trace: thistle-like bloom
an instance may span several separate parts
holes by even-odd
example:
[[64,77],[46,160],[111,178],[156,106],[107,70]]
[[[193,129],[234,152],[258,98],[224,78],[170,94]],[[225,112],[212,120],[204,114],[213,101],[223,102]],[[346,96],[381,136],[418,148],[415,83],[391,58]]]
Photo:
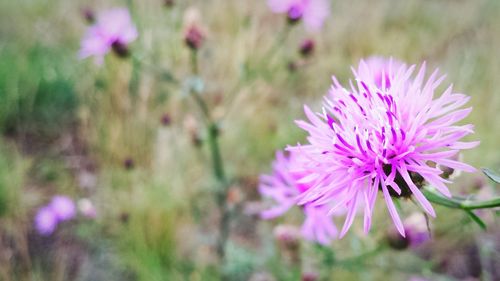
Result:
[[104,56],[112,49],[120,56],[125,56],[128,52],[128,45],[137,38],[138,35],[137,30],[132,21],[128,10],[124,8],[116,8],[100,13],[97,17],[96,23],[90,27],[88,29],[82,40],[79,55],[81,59],[86,58],[91,56],[95,56],[96,63],[102,64]]
[[[260,182],[259,191],[263,197],[267,197],[273,199],[277,205],[261,213],[262,219],[271,219],[282,215],[289,210],[292,206],[296,205],[298,196],[307,190],[309,186],[302,184],[299,180],[303,175],[293,173],[294,167],[301,161],[293,152],[287,157],[281,152],[276,152],[276,159],[273,163],[273,175],[261,175]],[[305,239],[323,244],[329,244],[331,240],[337,236],[338,231],[333,223],[331,215],[327,214],[330,208],[324,204],[323,206],[317,205],[315,206],[306,204],[303,208],[305,219],[301,229],[302,234]]]
[[52,201],[47,205],[39,209],[35,217],[35,227],[38,232],[42,235],[49,235],[53,233],[60,222],[72,219],[76,214],[76,210],[74,202],[67,196],[58,195],[53,197]]
[[268,0],[268,4],[271,10],[275,13],[286,13],[289,20],[293,22],[303,19],[305,26],[308,31],[318,31],[322,26],[324,22],[330,13],[330,8],[328,0]]
[[39,209],[35,217],[35,227],[38,233],[42,235],[48,235],[52,234],[58,224],[57,217],[53,211],[50,207],[44,207],[40,209]]
[[[298,126],[308,131],[308,145],[289,147],[290,152],[300,154],[300,158],[304,160],[299,170],[304,176],[299,182],[310,186],[300,197],[299,204],[314,205],[333,205],[330,212],[340,207],[347,208],[346,218],[340,237],[344,236],[352,224],[358,207],[363,205],[364,213],[364,231],[369,232],[373,212],[378,191],[382,192],[388,210],[400,234],[405,235],[403,224],[396,210],[392,197],[413,197],[429,215],[435,217],[435,211],[420,189],[424,183],[430,184],[446,197],[452,196],[445,184],[451,182],[441,176],[442,172],[437,165],[470,172],[474,171],[473,167],[455,160],[454,156],[462,149],[468,149],[476,146],[479,142],[460,142],[461,138],[473,132],[473,125],[455,125],[470,113],[471,108],[459,109],[470,99],[466,95],[454,93],[450,85],[439,98],[434,98],[434,94],[445,76],[439,77],[435,70],[425,82],[425,63],[414,76],[415,66],[395,68],[393,64],[389,62],[390,73],[384,86],[380,87],[376,83],[354,71],[357,80],[347,89],[341,86],[334,76],[330,93],[325,99],[322,112],[315,114],[306,105],[305,113],[310,122],[297,121]],[[359,69],[367,69],[374,73],[378,73],[362,61]]]
[[74,202],[70,198],[66,196],[58,195],[59,196],[54,196],[49,206],[55,215],[59,222],[60,221],[65,221],[71,219],[75,216],[76,212],[76,210]]

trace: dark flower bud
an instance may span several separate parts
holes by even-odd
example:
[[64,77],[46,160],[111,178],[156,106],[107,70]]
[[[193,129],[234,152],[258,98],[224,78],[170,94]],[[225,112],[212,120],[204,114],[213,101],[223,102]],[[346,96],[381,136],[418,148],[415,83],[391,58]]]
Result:
[[314,281],[319,280],[319,275],[317,273],[309,272],[305,272],[307,273],[303,273],[301,279],[303,281]]
[[116,55],[122,58],[125,58],[129,56],[129,50],[126,44],[124,44],[118,41],[116,41],[112,43],[112,48]]
[[407,248],[410,244],[410,240],[406,237],[401,236],[401,235],[395,228],[391,228],[387,233],[386,237],[388,245],[392,248],[396,250],[403,250]]
[[315,42],[311,39],[307,39],[301,43],[299,50],[300,54],[304,57],[306,57],[310,56],[314,52],[315,46]]
[[290,25],[298,23],[302,18],[303,14],[303,8],[298,5],[293,5],[288,11],[287,16],[287,20]]
[[124,212],[119,215],[119,219],[122,223],[126,224],[124,223],[128,223],[130,217],[129,213],[125,212]]
[[86,8],[82,9],[82,14],[87,23],[91,24],[95,22],[95,13],[89,8]]
[[164,3],[165,7],[170,8],[174,6],[175,2],[174,0],[164,0]]
[[199,49],[203,43],[204,39],[204,35],[202,31],[195,25],[191,25],[187,30],[184,37],[185,42],[187,46],[191,49],[195,51]]
[[292,61],[290,61],[287,65],[287,67],[288,71],[293,73],[294,72],[297,70],[298,66],[296,62]]
[[130,170],[134,168],[135,164],[133,159],[131,158],[126,158],[124,161],[123,166],[124,164],[125,169]]
[[166,113],[162,115],[161,120],[161,124],[165,126],[169,126],[171,123],[171,118],[169,114],[167,113]]

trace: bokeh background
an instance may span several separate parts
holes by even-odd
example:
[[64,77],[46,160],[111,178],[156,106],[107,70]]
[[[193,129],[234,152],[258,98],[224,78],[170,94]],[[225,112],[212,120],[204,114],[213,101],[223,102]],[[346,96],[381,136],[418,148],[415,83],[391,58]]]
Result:
[[[291,257],[272,234],[277,223],[300,224],[302,216],[297,212],[275,221],[259,221],[254,211],[260,199],[257,191],[258,175],[269,171],[275,150],[305,139],[305,134],[293,124],[294,120],[303,118],[302,107],[305,102],[317,110],[334,74],[345,83],[350,77],[350,66],[371,55],[387,56],[417,64],[427,60],[428,66],[447,73],[446,85],[453,83],[457,91],[470,95],[473,112],[464,122],[475,124],[475,134],[468,140],[481,140],[480,146],[463,154],[464,160],[476,167],[500,168],[500,87],[500,0],[406,0],[332,1],[332,14],[320,33],[309,34],[298,24],[284,40],[279,41],[287,23],[282,16],[271,13],[264,0],[242,1],[220,0],[178,0],[169,8],[161,0],[98,1],[26,0],[0,1],[0,280],[219,280],[222,272],[233,280],[300,280],[306,272],[316,273],[321,280],[404,280],[421,277],[431,280],[500,280],[500,233],[496,211],[484,211],[481,216],[489,226],[484,232],[462,212],[437,207],[438,218],[432,221],[433,240],[414,250],[399,251],[391,249],[364,255],[384,239],[391,222],[385,209],[379,204],[373,230],[368,236],[363,235],[359,220],[347,236],[327,249],[305,242],[300,243],[298,257]],[[198,111],[187,93],[185,80],[190,74],[190,53],[183,40],[183,20],[185,12],[192,7],[200,12],[207,38],[199,52],[200,74],[203,78],[204,97],[220,122],[222,154],[232,183],[228,200],[234,210],[226,264],[221,268],[214,251],[219,216],[213,198],[213,183],[203,128]],[[103,67],[77,57],[80,40],[87,26],[83,11],[99,11],[114,7],[129,7],[141,35],[130,47],[135,59],[122,59],[109,54]],[[48,236],[39,235],[32,226],[36,210],[57,194],[65,194],[77,201],[87,197],[95,207],[97,216],[91,219],[80,216],[59,226],[56,232]],[[499,193],[497,187],[478,172],[458,177],[450,190],[455,194],[471,193],[486,197]],[[314,53],[310,58],[300,57],[298,45],[309,37],[317,44]],[[335,257],[358,257],[341,264],[335,264]],[[410,205],[402,209],[405,215],[418,209]]]

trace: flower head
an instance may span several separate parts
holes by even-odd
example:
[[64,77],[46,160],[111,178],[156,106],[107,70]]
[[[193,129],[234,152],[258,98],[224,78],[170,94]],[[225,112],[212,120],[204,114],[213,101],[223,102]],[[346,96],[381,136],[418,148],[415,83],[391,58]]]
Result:
[[78,56],[83,59],[94,55],[98,64],[102,64],[104,56],[111,50],[114,50],[118,55],[123,56],[128,55],[128,45],[137,38],[138,34],[136,28],[133,24],[128,10],[124,8],[117,8],[100,13],[97,17],[96,23],[90,27],[88,29],[81,42],[81,48]]
[[74,203],[70,198],[66,196],[58,195],[59,196],[54,196],[49,206],[55,215],[58,220],[59,221],[63,221],[71,219],[75,216],[76,212],[75,204]]
[[286,13],[288,18],[290,22],[295,22],[303,19],[306,29],[310,31],[318,31],[322,26],[324,22],[330,13],[329,0],[268,0],[268,4],[271,10],[275,13]]
[[35,227],[38,233],[42,235],[49,235],[53,233],[58,223],[56,214],[53,211],[50,207],[44,207],[40,209],[39,209],[35,217]]
[[[295,153],[291,153],[287,156],[282,152],[276,152],[276,159],[273,164],[273,175],[261,175],[259,190],[262,196],[270,198],[275,201],[275,205],[271,208],[261,213],[262,219],[271,219],[282,215],[289,210],[292,206],[296,205],[298,196],[308,190],[309,186],[303,184],[298,180],[304,176],[299,173],[294,173],[294,166],[302,161]],[[329,207],[318,205],[315,206],[307,204],[303,208],[305,220],[302,226],[301,231],[305,239],[323,244],[328,244],[337,234],[337,229],[333,223],[331,215],[328,214]]]
[[[364,213],[364,229],[367,233],[371,226],[371,220],[378,191],[382,192],[388,209],[397,229],[401,235],[405,235],[403,224],[396,210],[392,197],[413,197],[429,215],[435,216],[434,209],[420,190],[425,182],[430,184],[445,196],[452,196],[445,184],[451,182],[441,177],[442,171],[435,166],[439,165],[470,172],[475,169],[452,158],[461,150],[475,147],[479,142],[460,142],[461,138],[473,132],[473,125],[455,125],[470,113],[471,108],[459,109],[470,99],[466,95],[454,93],[450,85],[439,98],[433,97],[444,77],[439,77],[435,70],[425,82],[424,78],[426,70],[425,64],[421,66],[419,72],[414,76],[415,65],[408,68],[403,65],[396,68],[393,62],[388,61],[390,87],[379,87],[372,77],[366,77],[354,71],[357,79],[349,89],[344,88],[333,76],[333,84],[329,93],[324,102],[322,113],[315,114],[306,105],[305,112],[309,122],[297,121],[298,126],[308,131],[308,144],[288,148],[293,153],[300,154],[303,161],[295,170],[307,176],[300,179],[301,183],[310,187],[300,196],[299,204],[319,206],[332,205],[331,212],[339,208],[347,208],[346,219],[340,237],[344,236],[352,224],[358,207],[363,205]],[[359,69],[367,69],[372,74],[376,73],[369,65],[362,61]]]

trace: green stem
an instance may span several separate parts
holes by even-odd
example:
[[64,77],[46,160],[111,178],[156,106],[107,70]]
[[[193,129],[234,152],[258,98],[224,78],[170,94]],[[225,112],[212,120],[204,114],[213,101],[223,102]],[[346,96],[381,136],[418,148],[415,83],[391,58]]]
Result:
[[474,201],[467,199],[457,197],[447,198],[439,195],[433,191],[424,188],[423,192],[425,196],[430,202],[450,208],[461,209],[465,210],[484,209],[491,208],[500,207],[500,197],[495,198],[490,200],[480,201]]
[[373,249],[363,253],[357,256],[347,258],[338,260],[335,261],[335,265],[345,266],[356,265],[371,257],[378,255],[379,253],[383,251],[387,248],[385,244],[381,243]]
[[[224,262],[226,244],[229,236],[230,228],[230,210],[227,204],[227,194],[229,185],[225,173],[224,166],[219,143],[219,130],[217,122],[212,119],[208,105],[201,95],[195,90],[190,90],[191,93],[203,115],[207,126],[207,131],[208,141],[212,164],[214,178],[217,182],[216,201],[219,207],[221,215],[219,226],[219,235],[216,247],[217,253],[221,261]],[[194,76],[199,76],[198,59],[198,55],[196,50],[191,50],[191,69]]]

